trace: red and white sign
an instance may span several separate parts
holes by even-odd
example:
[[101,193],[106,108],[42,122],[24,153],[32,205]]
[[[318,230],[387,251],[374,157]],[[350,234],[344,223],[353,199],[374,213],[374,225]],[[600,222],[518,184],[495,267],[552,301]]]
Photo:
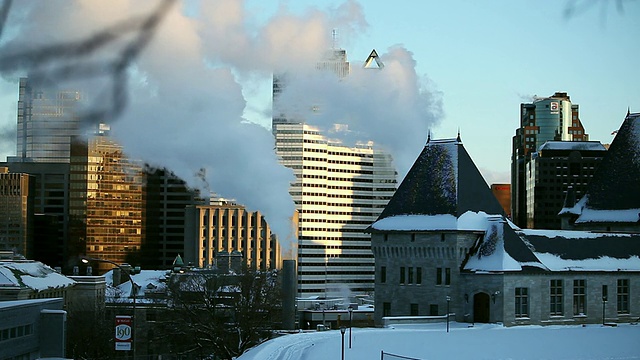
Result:
[[119,350],[130,351],[132,348],[132,316],[123,316],[117,315],[115,321],[115,350]]
[[559,110],[559,102],[551,102],[550,105],[550,111],[553,113],[557,113]]

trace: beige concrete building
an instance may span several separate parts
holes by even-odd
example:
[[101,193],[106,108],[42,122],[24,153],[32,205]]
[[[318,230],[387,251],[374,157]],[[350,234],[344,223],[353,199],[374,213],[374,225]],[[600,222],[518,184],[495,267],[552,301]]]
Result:
[[272,233],[268,224],[260,211],[250,212],[243,206],[227,200],[215,200],[209,205],[187,206],[185,224],[185,263],[191,263],[197,267],[206,267],[214,265],[223,268],[229,268],[229,262],[233,259],[240,260],[250,268],[264,270],[276,268],[280,268],[282,263],[280,246],[276,235]]

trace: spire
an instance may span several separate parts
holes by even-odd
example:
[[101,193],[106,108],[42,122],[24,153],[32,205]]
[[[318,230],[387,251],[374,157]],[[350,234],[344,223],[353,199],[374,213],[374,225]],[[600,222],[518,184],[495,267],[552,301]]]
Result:
[[630,108],[628,105],[627,117],[630,116]]
[[[384,65],[380,59],[375,49],[373,49],[368,57],[365,61],[363,68],[368,69],[380,69],[384,68]],[[377,67],[371,66],[374,61],[377,66]]]
[[431,135],[430,137],[431,134],[429,129],[428,134],[427,143],[427,145],[430,141]]
[[457,136],[456,140],[457,142],[461,142],[460,132],[460,128],[458,128]]

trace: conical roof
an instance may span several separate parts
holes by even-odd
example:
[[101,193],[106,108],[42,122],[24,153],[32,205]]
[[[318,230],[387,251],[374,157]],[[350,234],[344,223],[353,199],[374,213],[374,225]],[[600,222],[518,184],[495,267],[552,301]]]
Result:
[[377,220],[400,215],[451,215],[456,218],[469,211],[503,215],[503,210],[470,157],[459,138],[455,139],[429,140],[384,210]]
[[640,192],[639,188],[640,180],[640,112],[627,115],[616,136],[611,144],[607,153],[601,162],[589,185],[586,195],[587,197],[585,207],[597,210],[617,210],[640,209]]

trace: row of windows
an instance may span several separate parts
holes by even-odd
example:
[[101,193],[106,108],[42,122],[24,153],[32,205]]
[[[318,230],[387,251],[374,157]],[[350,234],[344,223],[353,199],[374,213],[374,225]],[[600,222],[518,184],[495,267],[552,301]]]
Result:
[[[585,316],[587,309],[587,291],[586,280],[582,279],[573,280],[573,296],[572,300],[573,307],[572,311],[574,316]],[[550,303],[549,314],[552,316],[564,316],[564,287],[563,280],[550,280]],[[525,318],[529,317],[530,306],[529,299],[530,292],[528,288],[524,287],[515,288],[515,318]],[[617,284],[616,307],[618,314],[629,314],[629,300],[630,296],[628,279],[618,279]],[[604,302],[608,301],[608,285],[602,285],[601,299]]]
[[29,324],[27,325],[23,325],[15,327],[4,329],[0,332],[0,342],[20,337],[27,336],[33,334],[33,324]]

